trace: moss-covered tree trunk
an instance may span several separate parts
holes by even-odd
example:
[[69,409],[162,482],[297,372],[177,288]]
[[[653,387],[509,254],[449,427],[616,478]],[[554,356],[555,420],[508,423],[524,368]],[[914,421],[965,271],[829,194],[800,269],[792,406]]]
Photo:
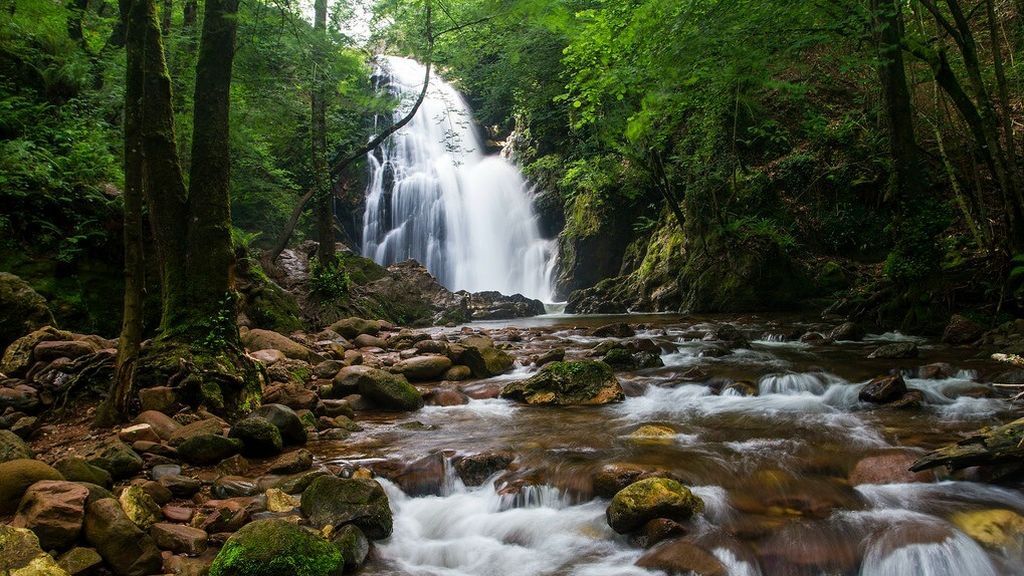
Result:
[[314,185],[317,191],[315,199],[316,231],[319,245],[317,255],[320,264],[325,266],[333,263],[335,259],[335,242],[333,202],[330,177],[328,173],[326,157],[326,89],[327,83],[326,72],[326,32],[327,0],[316,0],[314,7],[314,30],[315,44],[311,101],[311,142],[312,164]]

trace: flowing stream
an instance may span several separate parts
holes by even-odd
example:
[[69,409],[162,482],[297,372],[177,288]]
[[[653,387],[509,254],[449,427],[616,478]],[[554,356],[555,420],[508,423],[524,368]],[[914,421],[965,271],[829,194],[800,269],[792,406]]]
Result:
[[[359,422],[366,429],[341,442],[322,442],[315,449],[325,461],[361,465],[383,460],[409,462],[440,452],[445,458],[502,449],[516,455],[512,468],[477,487],[466,487],[448,465],[428,495],[411,496],[385,480],[395,516],[395,533],[379,545],[365,574],[423,576],[597,576],[662,574],[634,565],[647,550],[609,528],[603,516],[609,500],[594,495],[592,475],[608,464],[630,464],[661,470],[681,480],[705,501],[705,511],[689,523],[684,539],[713,555],[729,575],[995,576],[1024,573],[1024,526],[1007,527],[1007,537],[997,544],[977,539],[956,515],[979,512],[1024,516],[1024,498],[1018,485],[998,485],[935,473],[906,478],[906,462],[969,431],[1014,417],[1006,400],[992,397],[987,380],[999,367],[970,357],[963,351],[921,341],[921,358],[906,360],[867,360],[865,354],[882,343],[907,339],[899,334],[877,335],[866,341],[813,346],[790,340],[806,324],[732,319],[752,341],[724,356],[708,355],[702,331],[714,326],[705,319],[651,316],[628,318],[649,327],[628,340],[655,342],[666,367],[618,374],[628,398],[620,404],[582,408],[531,407],[477,393],[536,370],[519,365],[513,373],[463,387],[475,399],[458,406],[430,406],[411,414],[369,414]],[[507,340],[521,358],[558,345],[577,355],[599,342],[583,328],[614,319],[555,316],[518,321],[519,327],[485,323],[497,341]],[[922,391],[925,405],[913,411],[874,407],[857,400],[865,381],[892,369],[905,370],[908,388]],[[716,391],[716,383],[745,380],[758,389],[756,397]],[[667,426],[676,432],[671,437],[637,438],[630,434],[646,423]],[[919,378],[918,367],[938,360],[953,364],[937,377]],[[882,461],[864,466],[865,457],[902,457],[894,467]],[[457,338],[459,329],[438,329]]]
[[[414,118],[369,157],[371,176],[367,191],[362,243],[364,256],[386,265],[412,258],[425,265],[440,282],[451,290],[496,291],[506,294],[520,294],[547,302],[552,300],[553,243],[540,237],[530,188],[516,167],[500,156],[486,156],[469,107],[455,88],[432,74],[426,98]],[[405,58],[382,56],[378,74],[387,90],[401,100],[393,115],[396,122],[410,110],[421,90],[426,70],[421,63]]]

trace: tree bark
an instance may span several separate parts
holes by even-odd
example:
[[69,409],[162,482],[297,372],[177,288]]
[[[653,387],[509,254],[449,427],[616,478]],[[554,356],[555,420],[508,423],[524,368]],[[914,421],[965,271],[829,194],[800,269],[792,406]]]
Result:
[[161,31],[164,36],[166,36],[171,32],[173,13],[173,0],[162,0],[161,17]]
[[326,162],[327,147],[326,128],[326,83],[325,74],[326,64],[325,45],[328,41],[326,31],[327,0],[316,0],[314,8],[314,28],[315,56],[313,64],[313,78],[311,94],[311,146],[313,177],[316,202],[314,207],[318,245],[317,258],[322,266],[331,265],[335,259],[335,234],[334,229],[333,198]]
[[125,420],[130,412],[130,404],[135,392],[134,373],[142,342],[143,320],[144,274],[142,200],[144,184],[145,158],[143,153],[142,130],[145,121],[143,111],[145,68],[147,1],[133,1],[128,14],[124,15],[127,34],[125,99],[124,104],[124,164],[125,184],[123,196],[124,208],[124,252],[125,258],[123,312],[123,321],[118,346],[115,376],[107,400],[98,413],[98,420],[107,424]]
[[893,0],[870,0],[878,63],[878,73],[885,105],[890,145],[890,154],[893,166],[892,181],[885,194],[885,201],[891,201],[898,197],[904,199],[916,197],[924,185],[923,171],[915,139],[912,108],[901,47],[902,35],[902,25],[899,5]]

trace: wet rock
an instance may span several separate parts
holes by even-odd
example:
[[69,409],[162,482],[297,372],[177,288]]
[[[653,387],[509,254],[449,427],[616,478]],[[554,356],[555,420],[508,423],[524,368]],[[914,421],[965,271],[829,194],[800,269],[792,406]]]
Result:
[[0,524],[0,574],[7,576],[68,576],[67,572],[57,564],[52,557],[43,551],[37,538],[30,530],[8,526]]
[[472,371],[466,366],[454,365],[445,372],[442,378],[447,381],[462,381],[470,379],[472,376]]
[[749,342],[746,336],[737,328],[730,324],[722,324],[715,327],[703,336],[703,340],[710,341],[719,342],[723,348],[730,351],[735,348],[745,348],[749,347]]
[[275,488],[270,488],[265,493],[267,510],[276,513],[289,512],[300,506],[302,500],[289,494],[282,490]]
[[33,453],[26,443],[17,435],[8,430],[0,430],[0,463],[20,459],[32,459]]
[[508,296],[492,291],[474,293],[470,296],[468,305],[472,320],[495,320],[527,317],[541,315],[546,312],[542,301],[527,298],[519,294]]
[[887,405],[891,408],[901,410],[912,410],[920,408],[924,403],[925,399],[923,391],[910,389],[900,398]]
[[621,386],[608,365],[601,362],[583,360],[571,362],[557,362],[546,365],[538,373],[527,379],[507,384],[501,391],[501,397],[533,404],[544,405],[597,405],[622,401],[624,396]]
[[389,346],[386,340],[369,334],[362,334],[353,339],[353,344],[358,348],[368,348],[385,349]]
[[149,532],[156,544],[160,549],[193,556],[201,554],[207,549],[208,534],[200,529],[180,525],[165,523],[157,523],[152,526]]
[[358,527],[371,539],[386,539],[392,532],[392,517],[387,496],[380,484],[372,480],[350,479],[322,476],[315,479],[301,496],[301,509],[313,526],[340,526],[346,524],[353,524]]
[[621,490],[640,479],[649,475],[650,471],[646,468],[629,464],[610,464],[602,467],[592,478],[594,494],[604,498],[612,498]]
[[228,539],[210,567],[210,576],[296,576],[335,576],[343,571],[344,563],[342,552],[319,535],[282,519],[268,519],[251,522]]
[[346,319],[340,320],[331,325],[330,329],[345,338],[351,340],[362,334],[376,335],[381,331],[381,325],[379,321],[371,320],[367,320],[355,317],[351,317]]
[[249,457],[265,457],[279,454],[283,448],[283,442],[280,431],[276,426],[266,419],[258,416],[250,416],[235,423],[229,433],[229,438],[235,438],[242,441],[242,455]]
[[310,362],[319,359],[310,349],[281,334],[273,331],[260,329],[249,329],[241,334],[242,343],[247,349],[256,351],[270,349],[277,350],[281,352],[288,358]]
[[536,366],[541,367],[550,363],[564,361],[566,353],[565,348],[556,348],[543,353],[538,356],[534,363]]
[[736,381],[725,385],[720,392],[720,395],[750,397],[759,395],[759,387],[754,383],[747,381]]
[[819,332],[815,332],[811,331],[813,332],[808,332],[802,335],[799,340],[802,343],[813,345],[819,345],[825,343],[827,339],[825,335],[824,335]]
[[939,362],[920,366],[917,370],[917,377],[923,379],[943,379],[950,378],[956,375],[957,369],[950,364],[943,362]]
[[328,474],[327,470],[321,469],[314,469],[291,475],[281,478],[268,487],[278,488],[290,494],[296,494],[305,491],[315,479]]
[[307,409],[311,409],[316,405],[318,398],[315,392],[306,388],[302,384],[291,382],[289,383],[280,383],[269,386],[264,390],[263,400],[268,403],[284,405],[295,410]]
[[169,441],[175,433],[183,426],[165,414],[155,410],[153,411],[144,411],[137,416],[134,421],[137,424],[146,424],[155,432],[159,439],[158,441]]
[[689,576],[728,576],[728,570],[715,555],[689,542],[682,540],[674,540],[660,545],[643,555],[635,564],[639,567],[666,572],[670,575]]
[[304,445],[308,439],[306,428],[295,411],[287,406],[280,404],[265,404],[253,411],[252,416],[264,418],[278,429],[283,443],[289,445]]
[[48,550],[56,549],[62,550],[72,545],[79,536],[85,516],[85,506],[89,491],[84,487],[73,482],[63,481],[39,481],[30,486],[21,500],[17,513],[11,526],[30,529],[37,535],[41,546]]
[[133,485],[124,489],[118,499],[121,507],[127,517],[141,529],[146,530],[155,523],[162,519],[162,513],[160,507],[148,493],[141,486]]
[[220,476],[214,483],[211,490],[212,495],[216,498],[225,500],[233,498],[254,496],[262,491],[256,481],[250,478],[239,476]]
[[912,342],[898,342],[881,346],[873,351],[868,357],[872,359],[901,359],[916,358],[919,354],[919,350],[917,344]]
[[335,532],[330,538],[331,543],[340,551],[344,560],[346,571],[353,571],[363,564],[366,560],[369,554],[370,544],[367,538],[360,529],[353,525],[349,524],[342,527]]
[[636,335],[636,333],[627,323],[613,323],[605,325],[593,330],[591,333],[592,336],[602,338],[628,338]]
[[934,480],[934,475],[929,473],[914,473],[909,470],[916,458],[909,453],[899,452],[868,456],[859,460],[849,475],[849,483],[854,486],[862,484],[885,484],[923,482],[929,482]]
[[193,519],[194,510],[190,508],[182,506],[167,505],[162,508],[162,512],[166,520],[177,523],[188,523]]
[[444,456],[440,453],[434,453],[411,462],[401,464],[398,473],[385,472],[383,466],[379,469],[374,466],[374,471],[390,480],[402,488],[403,492],[411,496],[441,495],[445,480],[445,467]]
[[335,417],[344,415],[350,418],[354,417],[354,411],[351,404],[347,400],[323,399],[317,406],[315,413],[319,416]]
[[445,356],[433,355],[431,356],[419,356],[407,359],[400,362],[392,367],[393,372],[401,374],[411,381],[434,381],[440,379],[453,365],[452,360]]
[[509,452],[487,452],[483,453],[459,457],[454,464],[455,470],[466,486],[472,487],[481,485],[489,478],[499,472],[507,469],[514,459],[514,455]]
[[439,388],[430,391],[424,398],[426,404],[434,406],[454,406],[467,404],[470,400],[467,395],[457,390]]
[[678,482],[667,478],[647,478],[636,482],[619,491],[614,497],[606,513],[606,518],[610,527],[617,532],[624,534],[636,531],[649,521],[656,518],[665,518],[677,521],[685,521],[703,510],[703,502],[687,488]]
[[666,540],[683,536],[687,534],[688,530],[685,526],[677,522],[663,518],[657,518],[647,522],[640,531],[638,542],[642,547],[651,547]]
[[23,496],[30,486],[41,481],[60,481],[65,479],[54,469],[41,461],[26,459],[18,459],[0,463],[0,516],[15,512]]
[[514,366],[514,358],[506,352],[493,347],[493,341],[488,338],[473,337],[464,339],[460,344],[449,346],[449,353],[455,364],[468,366],[475,378],[487,378],[505,373]]
[[196,436],[212,434],[215,435],[221,435],[224,431],[225,427],[223,422],[214,418],[206,418],[183,426],[172,433],[168,441],[171,446],[177,446],[189,439]]
[[951,317],[949,322],[943,332],[942,341],[949,344],[957,345],[974,343],[980,339],[984,333],[984,328],[979,324],[962,315],[956,314]]
[[73,576],[87,571],[99,565],[103,561],[102,558],[95,549],[84,547],[75,547],[58,557],[57,563],[64,571]]
[[858,396],[861,401],[877,404],[884,404],[896,401],[904,396],[907,392],[907,388],[904,380],[902,376],[898,374],[890,376],[881,376],[874,379],[867,383],[861,390]]
[[242,441],[215,434],[201,434],[188,439],[178,447],[179,457],[186,463],[203,466],[215,464],[229,457],[239,453],[243,447]]
[[128,518],[118,502],[112,499],[101,499],[88,506],[84,527],[85,537],[118,576],[145,576],[159,573],[162,563],[160,553],[153,539]]
[[161,477],[158,482],[163,486],[174,496],[180,498],[189,498],[198,493],[202,486],[202,482],[192,478],[178,474],[173,474]]
[[708,373],[699,367],[698,366],[694,366],[681,375],[681,380],[692,382],[698,382],[707,380],[709,377]]
[[292,474],[309,470],[313,465],[314,459],[312,453],[304,449],[300,449],[282,455],[273,462],[270,466],[269,471],[275,474]]
[[866,332],[861,326],[854,322],[845,322],[830,331],[827,336],[827,340],[832,342],[839,341],[860,341],[865,337]]
[[209,534],[228,532],[234,532],[240,529],[249,519],[249,514],[245,507],[240,502],[233,500],[211,500],[206,502],[195,511],[190,526],[205,530]]
[[417,352],[427,354],[440,354],[444,355],[448,353],[448,342],[440,340],[427,339],[415,343],[414,347]]
[[370,401],[378,407],[385,410],[404,411],[419,410],[424,404],[421,393],[402,376],[389,373],[382,370],[371,368],[365,368],[357,378],[358,391],[361,396]]
[[987,548],[996,550],[1019,549],[1024,538],[1024,517],[1013,511],[1005,509],[988,509],[957,512],[951,516],[950,521],[966,534]]
[[629,435],[630,438],[642,440],[655,440],[674,439],[677,433],[673,428],[663,425],[654,425],[649,424],[641,426]]

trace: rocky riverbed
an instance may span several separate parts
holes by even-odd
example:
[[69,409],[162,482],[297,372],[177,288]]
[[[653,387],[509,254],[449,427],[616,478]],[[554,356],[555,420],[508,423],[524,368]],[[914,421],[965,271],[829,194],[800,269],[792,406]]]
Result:
[[259,329],[243,330],[243,342],[269,376],[262,406],[242,421],[226,422],[203,408],[183,406],[173,385],[142,390],[136,422],[111,430],[90,427],[100,386],[111,373],[114,342],[45,328],[15,342],[4,355],[0,398],[0,572],[16,574],[276,574],[294,565],[310,576],[359,569],[365,574],[451,575],[788,574],[1016,574],[1024,571],[1024,495],[1020,492],[1019,465],[910,472],[910,466],[927,453],[983,426],[1008,422],[1020,415],[993,383],[1020,381],[976,346],[954,346],[893,333],[869,335],[855,325],[760,317],[546,316],[415,331],[351,317],[317,333],[281,334]]

